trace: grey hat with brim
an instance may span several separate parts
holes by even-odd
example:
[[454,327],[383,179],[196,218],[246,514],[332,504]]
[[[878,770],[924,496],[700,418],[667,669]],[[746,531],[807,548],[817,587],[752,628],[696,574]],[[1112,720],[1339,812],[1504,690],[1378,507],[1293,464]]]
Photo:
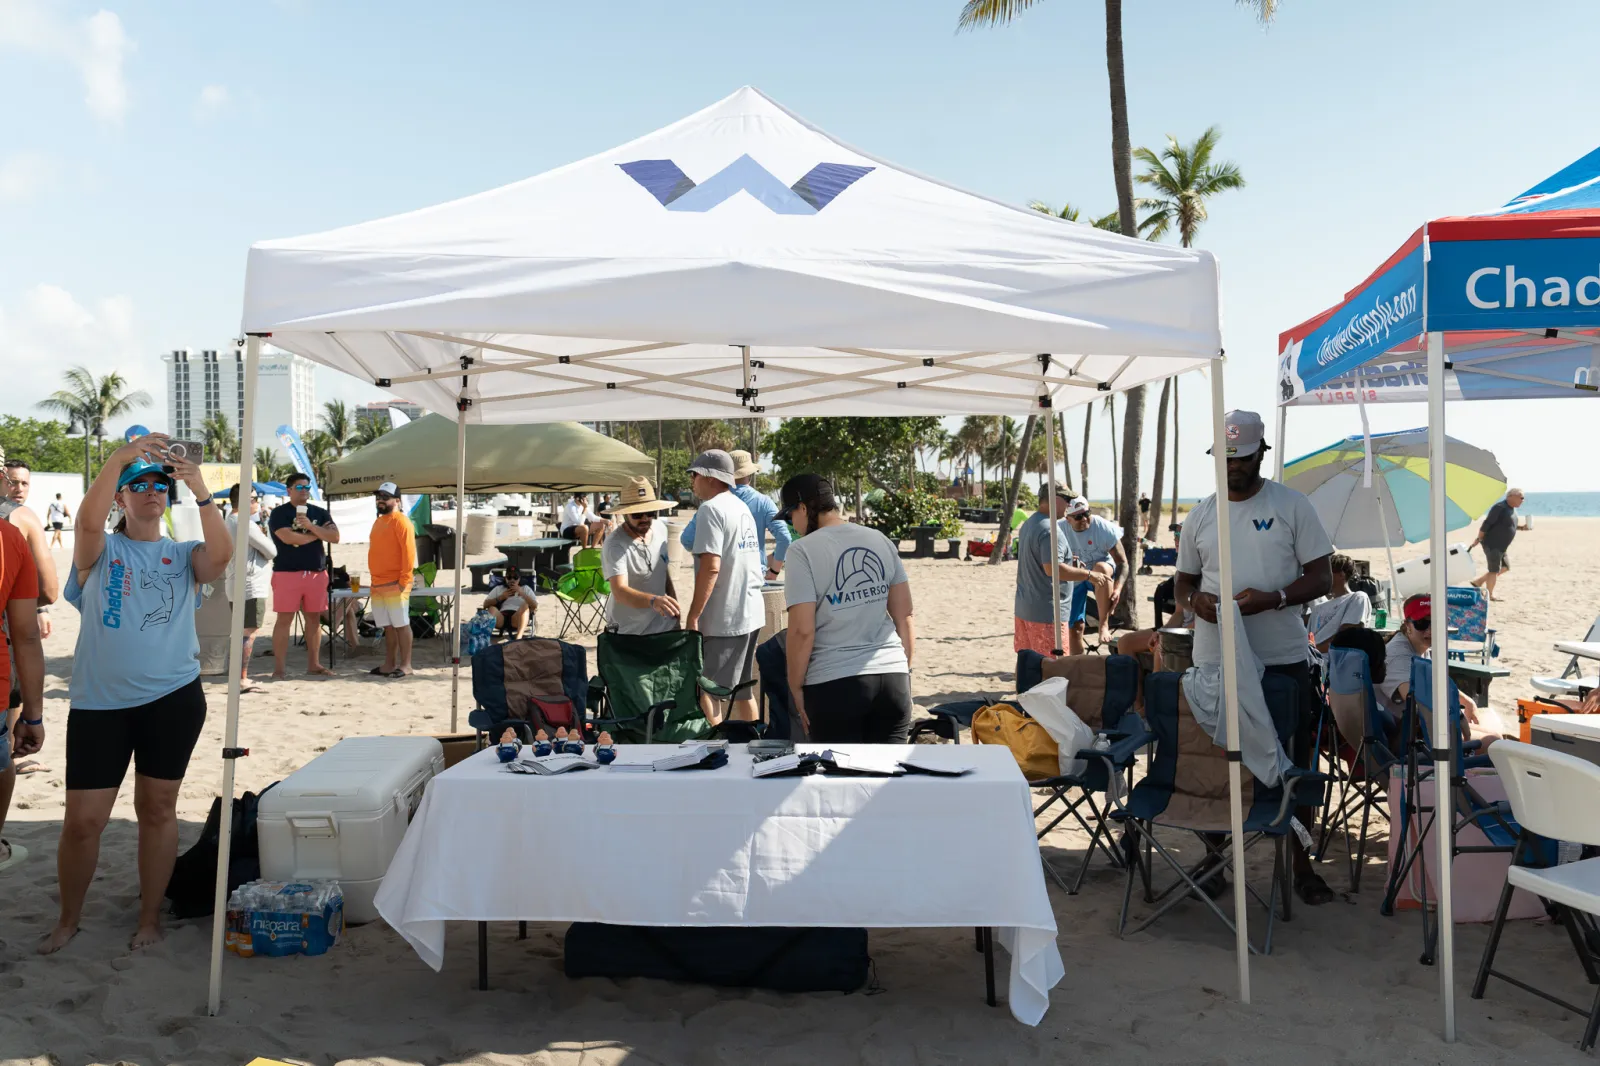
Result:
[[689,472],[717,479],[731,487],[736,483],[735,464],[730,454],[726,451],[719,449],[710,449],[699,454],[688,467]]
[[[1265,427],[1260,415],[1253,411],[1236,410],[1225,413],[1226,458],[1246,458],[1271,449],[1265,440]],[[1207,448],[1207,454],[1213,454],[1215,448]]]

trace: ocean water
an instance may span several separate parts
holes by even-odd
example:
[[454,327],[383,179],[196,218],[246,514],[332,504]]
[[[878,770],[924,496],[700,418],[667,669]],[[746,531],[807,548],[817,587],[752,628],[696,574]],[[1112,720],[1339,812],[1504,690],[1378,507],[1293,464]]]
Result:
[[1523,505],[1518,510],[1519,514],[1537,517],[1600,517],[1600,492],[1526,492]]

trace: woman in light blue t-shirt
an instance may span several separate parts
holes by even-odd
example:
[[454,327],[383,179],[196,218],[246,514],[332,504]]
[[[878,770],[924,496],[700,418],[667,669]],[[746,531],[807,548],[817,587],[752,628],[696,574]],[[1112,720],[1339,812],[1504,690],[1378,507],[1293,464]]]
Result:
[[[78,508],[73,564],[65,596],[82,614],[72,673],[66,741],[66,803],[58,854],[61,908],[56,926],[39,945],[40,954],[58,951],[76,934],[86,893],[95,873],[100,839],[131,761],[134,765],[140,884],[140,918],[129,948],[141,948],[161,938],[160,911],[177,852],[176,804],[181,783],[205,718],[194,613],[200,601],[197,586],[221,577],[231,557],[231,539],[195,464],[170,459],[165,435],[151,433],[123,446],[107,461]],[[199,505],[204,541],[176,542],[165,535],[165,518],[177,477],[190,486]],[[113,501],[123,514],[112,533],[104,529]]]

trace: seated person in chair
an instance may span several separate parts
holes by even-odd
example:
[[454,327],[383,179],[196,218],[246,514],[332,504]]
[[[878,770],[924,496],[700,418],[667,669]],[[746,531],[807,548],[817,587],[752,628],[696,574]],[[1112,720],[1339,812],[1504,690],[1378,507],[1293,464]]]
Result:
[[536,595],[532,587],[522,582],[518,569],[508,567],[503,576],[506,583],[491,591],[484,601],[482,609],[497,613],[497,628],[499,632],[508,634],[514,639],[525,637],[534,624],[535,613],[537,609]]
[[[1425,593],[1408,597],[1403,606],[1404,622],[1401,629],[1387,642],[1383,681],[1373,683],[1379,701],[1398,718],[1403,711],[1410,688],[1412,661],[1429,655],[1433,635],[1431,627],[1431,597]],[[1470,726],[1478,722],[1477,704],[1463,692],[1459,697],[1462,711],[1461,728],[1463,738],[1471,739]],[[1487,749],[1494,738],[1486,738],[1482,749]]]
[[1355,575],[1355,563],[1347,554],[1335,553],[1330,558],[1331,584],[1328,596],[1312,603],[1308,628],[1312,639],[1319,653],[1326,655],[1333,637],[1341,631],[1369,625],[1372,617],[1371,601],[1365,592],[1351,590],[1349,583]]
[[602,546],[602,573],[612,589],[606,608],[607,622],[623,634],[648,635],[677,629],[681,610],[670,575],[666,526],[658,518],[658,512],[672,509],[674,503],[656,498],[655,489],[645,477],[632,477],[610,512],[620,519],[619,525],[607,536]]
[[573,493],[568,503],[562,507],[560,523],[560,537],[577,541],[579,549],[598,545],[607,533],[609,524],[592,509],[585,494]]
[[1097,619],[1100,643],[1109,643],[1110,619],[1121,597],[1129,566],[1120,541],[1121,530],[1109,521],[1091,513],[1088,500],[1077,496],[1068,505],[1062,530],[1079,565],[1090,570],[1092,579],[1075,586],[1070,622],[1069,652],[1075,655],[1084,653],[1088,595],[1092,589],[1096,601]]

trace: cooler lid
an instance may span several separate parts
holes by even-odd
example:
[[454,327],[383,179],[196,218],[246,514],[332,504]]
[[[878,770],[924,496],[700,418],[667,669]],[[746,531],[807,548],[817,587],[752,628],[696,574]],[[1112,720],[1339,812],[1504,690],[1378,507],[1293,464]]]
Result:
[[439,741],[429,736],[401,737],[347,737],[294,772],[261,797],[259,814],[279,814],[313,809],[345,813],[382,811],[391,805],[395,795],[424,770],[430,777],[442,767],[443,749]]
[[1530,729],[1550,733],[1557,733],[1600,741],[1600,715],[1576,714],[1543,714],[1530,717]]

